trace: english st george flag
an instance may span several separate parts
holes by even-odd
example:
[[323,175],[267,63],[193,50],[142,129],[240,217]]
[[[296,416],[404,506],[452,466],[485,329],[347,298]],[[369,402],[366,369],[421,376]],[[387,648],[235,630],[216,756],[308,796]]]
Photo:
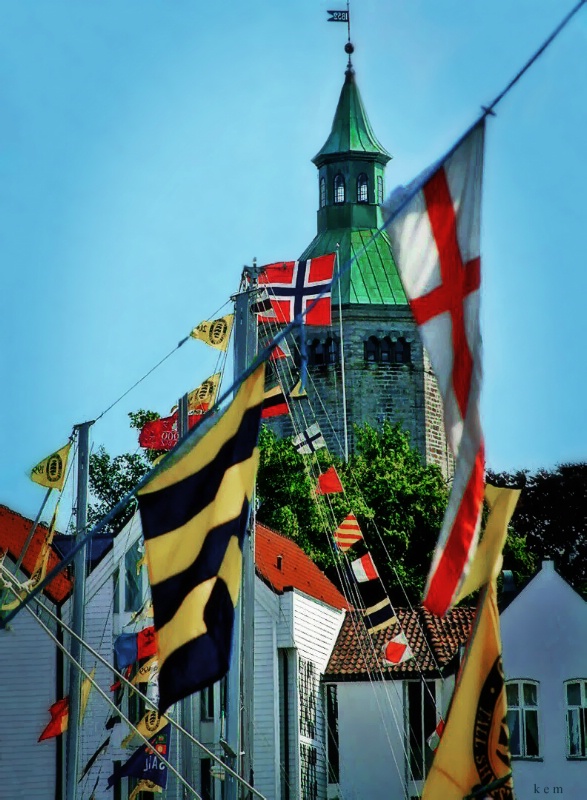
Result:
[[239,596],[242,565],[242,550],[259,456],[257,444],[264,391],[264,368],[263,364],[243,383],[231,405],[197,443],[188,437],[170,457],[171,463],[153,476],[138,493],[154,612],[154,624],[157,634],[159,670],[159,710],[162,714],[175,702],[216,682],[227,672],[230,660],[235,606]]
[[331,292],[335,260],[335,253],[306,260],[287,262],[279,262],[265,266],[258,279],[259,285],[266,285],[273,310],[275,316],[270,317],[258,316],[258,320],[277,323],[289,323],[302,313],[324,292],[326,293],[307,314],[304,319],[306,325],[331,325]]
[[385,204],[384,213],[392,218],[387,228],[404,288],[437,379],[443,403],[446,437],[456,460],[452,489],[427,581],[423,603],[431,612],[442,616],[450,608],[467,572],[477,544],[484,486],[484,445],[479,413],[481,378],[481,341],[479,319],[480,271],[480,218],[483,159],[484,124],[480,121],[444,161],[431,168],[406,189],[396,190]]

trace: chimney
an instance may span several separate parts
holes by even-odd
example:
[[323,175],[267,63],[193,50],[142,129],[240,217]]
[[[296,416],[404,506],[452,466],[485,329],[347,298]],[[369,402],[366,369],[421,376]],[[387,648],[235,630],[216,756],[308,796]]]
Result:
[[276,561],[277,569],[281,571],[282,567],[283,556],[281,555],[277,555]]

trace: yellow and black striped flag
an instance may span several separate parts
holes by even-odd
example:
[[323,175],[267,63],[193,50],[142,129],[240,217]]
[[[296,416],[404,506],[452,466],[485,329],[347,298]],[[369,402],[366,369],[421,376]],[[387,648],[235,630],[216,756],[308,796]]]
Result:
[[169,464],[140,490],[138,496],[153,601],[154,621],[158,642],[160,712],[164,713],[173,703],[219,680],[229,668],[235,605],[239,595],[242,567],[242,548],[259,458],[257,443],[264,392],[264,368],[263,364],[241,387],[234,400],[212,428],[194,445],[189,441],[179,447]]

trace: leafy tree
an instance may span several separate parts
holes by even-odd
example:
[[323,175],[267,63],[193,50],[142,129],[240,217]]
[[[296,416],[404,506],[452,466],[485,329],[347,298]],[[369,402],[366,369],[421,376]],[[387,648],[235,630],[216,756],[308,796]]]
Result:
[[405,603],[404,589],[411,601],[417,601],[421,595],[446,505],[447,491],[440,471],[436,466],[423,464],[418,452],[411,447],[408,435],[398,426],[384,423],[381,433],[368,425],[357,428],[357,448],[347,464],[321,449],[314,457],[320,472],[331,464],[335,466],[345,488],[345,493],[314,499],[315,478],[306,473],[303,459],[288,440],[278,440],[270,430],[264,428],[261,435],[261,461],[257,486],[259,504],[258,520],[292,537],[323,570],[333,565],[338,558],[331,543],[334,516],[337,525],[351,511],[356,515],[381,577],[396,603]]
[[[118,503],[120,499],[130,492],[150,469],[153,461],[164,451],[148,450],[134,454],[128,453],[112,458],[106,451],[104,447],[100,447],[97,452],[90,455],[89,464],[89,491],[91,500],[88,510],[88,525],[94,525],[101,519]],[[132,502],[105,527],[105,532],[116,533],[128,522],[135,510],[136,504]],[[140,410],[129,414],[132,428],[140,430],[147,421],[159,418],[159,414],[150,411]]]
[[557,571],[577,590],[587,597],[587,463],[568,463],[558,465],[552,470],[540,469],[533,473],[523,470],[512,473],[489,473],[490,479],[498,485],[517,487],[523,489],[511,522],[518,540],[523,541],[536,569],[543,558],[553,558]]

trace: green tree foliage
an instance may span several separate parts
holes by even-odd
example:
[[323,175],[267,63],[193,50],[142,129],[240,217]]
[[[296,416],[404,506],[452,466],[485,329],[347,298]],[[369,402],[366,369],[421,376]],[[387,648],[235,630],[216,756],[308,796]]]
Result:
[[[103,518],[123,497],[131,491],[149,470],[153,461],[165,451],[147,450],[134,454],[128,453],[112,458],[104,448],[100,447],[97,452],[90,455],[89,466],[89,486],[90,502],[88,510],[88,525],[93,525]],[[132,501],[126,508],[105,527],[105,532],[117,533],[131,517],[137,505]],[[140,430],[147,421],[159,418],[158,413],[142,410],[129,414],[132,428]]]
[[[257,487],[259,503],[258,520],[291,537],[324,569],[332,566],[339,557],[332,544],[332,532],[350,511],[356,515],[379,572],[395,603],[406,603],[405,591],[411,601],[417,601],[421,595],[446,505],[447,492],[440,470],[435,466],[423,464],[417,451],[411,447],[408,434],[399,427],[384,423],[381,433],[368,425],[356,428],[356,451],[346,464],[322,449],[313,457],[316,463],[310,476],[303,459],[288,440],[278,440],[270,430],[264,428],[261,435],[261,461]],[[315,475],[331,464],[336,466],[346,493],[314,498]]]
[[568,463],[556,466],[553,470],[540,469],[532,473],[526,470],[510,473],[488,473],[488,478],[497,485],[516,487],[523,489],[512,520],[514,536],[510,537],[510,544],[522,543],[533,568],[525,571],[531,574],[538,568],[542,559],[547,558],[553,559],[557,571],[578,591],[587,596],[587,463]]

